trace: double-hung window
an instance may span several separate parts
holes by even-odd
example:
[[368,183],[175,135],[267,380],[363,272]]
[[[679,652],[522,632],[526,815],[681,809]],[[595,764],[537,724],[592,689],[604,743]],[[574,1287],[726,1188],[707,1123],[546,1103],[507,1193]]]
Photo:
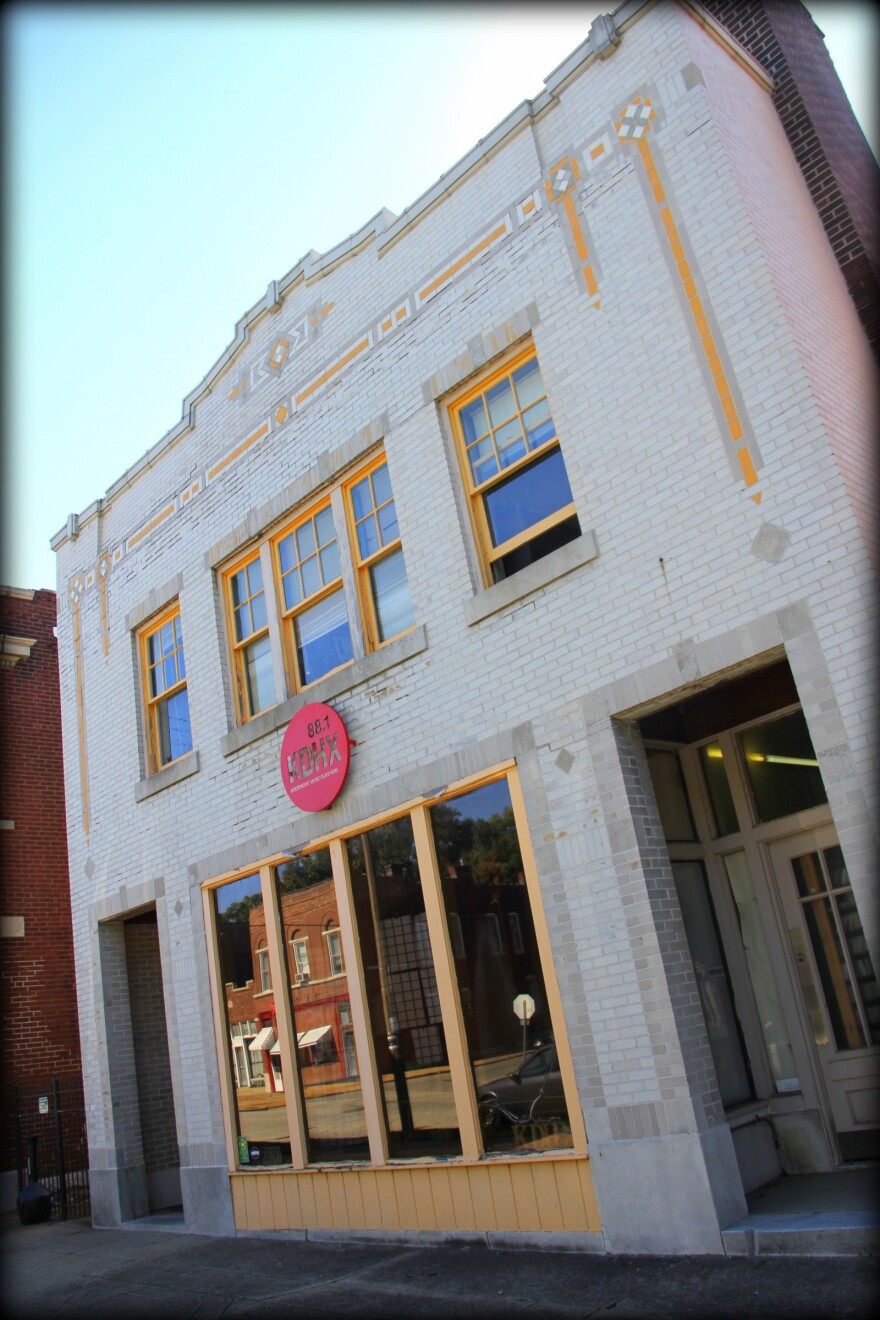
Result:
[[[237,715],[241,723],[397,637],[415,624],[392,489],[385,454],[379,453],[353,473],[345,473],[314,500],[268,532],[223,573]],[[277,691],[282,674],[286,691]]]
[[147,756],[150,773],[154,773],[166,765],[192,750],[192,745],[184,653],[179,607],[176,603],[160,617],[149,624],[140,634],[140,643],[147,732]]
[[450,412],[486,586],[501,581],[580,535],[580,529],[560,444],[534,347],[530,346],[505,359],[450,402]]

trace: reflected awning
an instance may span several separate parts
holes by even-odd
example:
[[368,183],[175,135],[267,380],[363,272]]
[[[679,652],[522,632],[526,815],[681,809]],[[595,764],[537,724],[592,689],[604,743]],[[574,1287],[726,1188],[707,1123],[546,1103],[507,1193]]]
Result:
[[323,1025],[308,1030],[298,1035],[298,1044],[299,1048],[305,1048],[315,1044],[331,1031],[330,1025]]
[[260,1053],[265,1050],[269,1050],[275,1042],[275,1035],[274,1030],[270,1025],[263,1028],[255,1038],[249,1043],[248,1048],[249,1052],[254,1053]]

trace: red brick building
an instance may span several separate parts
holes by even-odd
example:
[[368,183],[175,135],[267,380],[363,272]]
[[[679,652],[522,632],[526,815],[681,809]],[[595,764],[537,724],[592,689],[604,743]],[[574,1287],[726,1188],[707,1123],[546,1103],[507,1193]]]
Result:
[[51,1078],[70,1079],[81,1087],[81,1060],[76,997],[63,779],[58,655],[55,634],[56,594],[49,590],[28,591],[0,587],[0,736],[4,753],[0,759],[0,938],[3,944],[0,965],[4,1029],[0,1036],[0,1074],[3,1080],[0,1138],[0,1208],[13,1209],[17,1192],[13,1086],[51,1091]]

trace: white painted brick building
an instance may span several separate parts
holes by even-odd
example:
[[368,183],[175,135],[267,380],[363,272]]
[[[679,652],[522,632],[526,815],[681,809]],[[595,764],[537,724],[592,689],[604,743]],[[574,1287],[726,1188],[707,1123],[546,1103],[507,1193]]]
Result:
[[[233,342],[187,400],[180,424],[55,538],[72,897],[95,1222],[113,1224],[180,1202],[193,1231],[521,1235],[609,1251],[724,1251],[722,1231],[745,1215],[745,1193],[782,1173],[825,1169],[876,1152],[880,1001],[868,948],[877,930],[872,504],[864,499],[876,373],[868,341],[758,63],[699,5],[626,2],[518,110],[399,218],[382,212],[337,250],[305,258],[239,321]],[[329,807],[303,811],[285,791],[322,753],[284,770],[281,739],[301,710],[318,704],[338,713],[352,742],[349,775]],[[154,1047],[150,1076],[133,1027],[146,1013],[148,966],[161,966],[167,1051]],[[150,1158],[143,1135],[158,1095],[170,1096],[181,1159]],[[125,954],[132,919],[154,928],[160,961]],[[511,989],[538,1006],[523,1028],[512,1011]],[[314,929],[290,915],[314,885]]]

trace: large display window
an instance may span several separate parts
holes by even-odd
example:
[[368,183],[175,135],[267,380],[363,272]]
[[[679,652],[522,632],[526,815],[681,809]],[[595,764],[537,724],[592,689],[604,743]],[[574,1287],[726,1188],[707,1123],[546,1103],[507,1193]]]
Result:
[[[205,888],[215,960],[214,979],[233,1166],[242,1170],[280,1164],[296,1168],[325,1164],[463,1159],[585,1149],[585,1139],[518,780],[512,765],[383,818],[366,822],[295,856],[261,862],[247,878],[222,878]],[[254,1028],[253,1036],[242,1035],[241,1022]]]

